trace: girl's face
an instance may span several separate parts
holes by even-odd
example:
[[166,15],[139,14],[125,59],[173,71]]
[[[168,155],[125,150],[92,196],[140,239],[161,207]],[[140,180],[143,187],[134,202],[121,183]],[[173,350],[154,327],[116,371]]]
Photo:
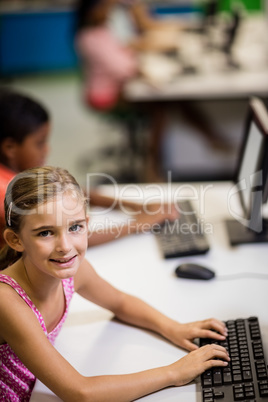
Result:
[[41,205],[29,215],[27,215],[23,218],[21,230],[19,236],[20,242],[22,249],[24,261],[27,268],[33,275],[42,273],[60,279],[64,279],[74,276],[77,271],[80,264],[84,257],[87,247],[87,219],[83,202],[79,199],[67,193],[59,196],[51,201]]
[[48,143],[50,130],[50,123],[46,123],[41,126],[35,131],[27,136],[21,144],[17,144],[14,151],[13,164],[13,169],[18,172],[25,170],[29,168],[37,167],[45,165],[49,149]]

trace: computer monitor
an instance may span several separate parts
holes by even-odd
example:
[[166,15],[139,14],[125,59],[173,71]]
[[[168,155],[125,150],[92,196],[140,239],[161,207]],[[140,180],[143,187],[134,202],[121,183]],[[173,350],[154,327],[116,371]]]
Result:
[[243,211],[243,216],[238,216],[231,210],[232,214],[236,219],[226,221],[229,239],[232,246],[233,245],[248,243],[264,242],[268,241],[268,227],[266,219],[263,216],[263,204],[267,202],[268,194],[268,112],[263,102],[257,98],[252,98],[250,101],[245,125],[244,138],[238,165],[235,177],[235,186],[234,193],[238,193]]

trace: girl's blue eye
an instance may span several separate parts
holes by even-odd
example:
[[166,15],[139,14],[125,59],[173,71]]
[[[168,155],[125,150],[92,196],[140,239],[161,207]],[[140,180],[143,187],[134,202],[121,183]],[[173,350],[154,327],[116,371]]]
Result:
[[51,235],[51,231],[47,230],[45,231],[43,231],[39,233],[39,236],[42,237],[47,237]]
[[82,225],[78,224],[75,224],[71,226],[69,230],[71,231],[69,232],[77,232],[81,230],[82,229]]

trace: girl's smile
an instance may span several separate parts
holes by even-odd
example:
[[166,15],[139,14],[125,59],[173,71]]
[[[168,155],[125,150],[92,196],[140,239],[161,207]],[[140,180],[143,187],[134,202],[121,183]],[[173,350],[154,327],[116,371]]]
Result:
[[72,266],[75,261],[77,257],[77,255],[74,256],[69,258],[61,259],[50,259],[50,261],[58,265],[59,267],[64,268],[68,268]]

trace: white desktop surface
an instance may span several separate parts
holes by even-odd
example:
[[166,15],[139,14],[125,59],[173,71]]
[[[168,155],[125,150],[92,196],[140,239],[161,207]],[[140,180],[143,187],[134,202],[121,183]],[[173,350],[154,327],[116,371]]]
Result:
[[[268,354],[268,280],[250,277],[228,280],[221,280],[224,276],[247,272],[264,274],[268,276],[268,244],[245,245],[234,248],[229,246],[223,219],[230,217],[228,202],[230,196],[231,208],[239,211],[239,204],[235,195],[231,196],[232,183],[198,183],[193,187],[184,185],[185,194],[192,198],[192,203],[201,211],[200,218],[205,225],[209,225],[211,233],[208,237],[211,249],[207,255],[201,256],[164,260],[159,252],[156,240],[152,234],[132,235],[108,244],[89,249],[86,256],[100,275],[117,287],[141,298],[171,317],[182,322],[186,322],[213,317],[225,320],[255,315],[259,316],[266,358]],[[69,316],[56,342],[56,347],[75,368],[84,375],[123,374],[168,364],[185,355],[186,352],[153,333],[116,322],[110,313],[84,300],[76,294],[71,303]],[[175,401],[190,402],[201,401],[200,393],[196,391],[196,382],[179,388],[172,387],[139,399],[146,401]],[[200,281],[180,279],[174,275],[174,268],[183,261],[194,261],[214,269],[217,277],[209,281]],[[30,402],[56,401],[60,400],[38,381],[37,382]],[[144,194],[158,194],[161,185],[143,186]],[[165,194],[178,188],[179,184],[173,184],[169,189],[164,184]],[[198,200],[193,200],[192,195],[198,195]],[[199,202],[200,197],[204,200],[204,204]]]
[[238,98],[246,99],[252,96],[266,97],[268,93],[268,67],[266,70],[254,71],[249,71],[245,70],[225,72],[213,72],[205,74],[197,74],[181,75],[163,84],[152,86],[146,79],[136,78],[130,81],[125,87],[124,92],[126,99],[132,102],[174,101],[189,100],[233,99]]

